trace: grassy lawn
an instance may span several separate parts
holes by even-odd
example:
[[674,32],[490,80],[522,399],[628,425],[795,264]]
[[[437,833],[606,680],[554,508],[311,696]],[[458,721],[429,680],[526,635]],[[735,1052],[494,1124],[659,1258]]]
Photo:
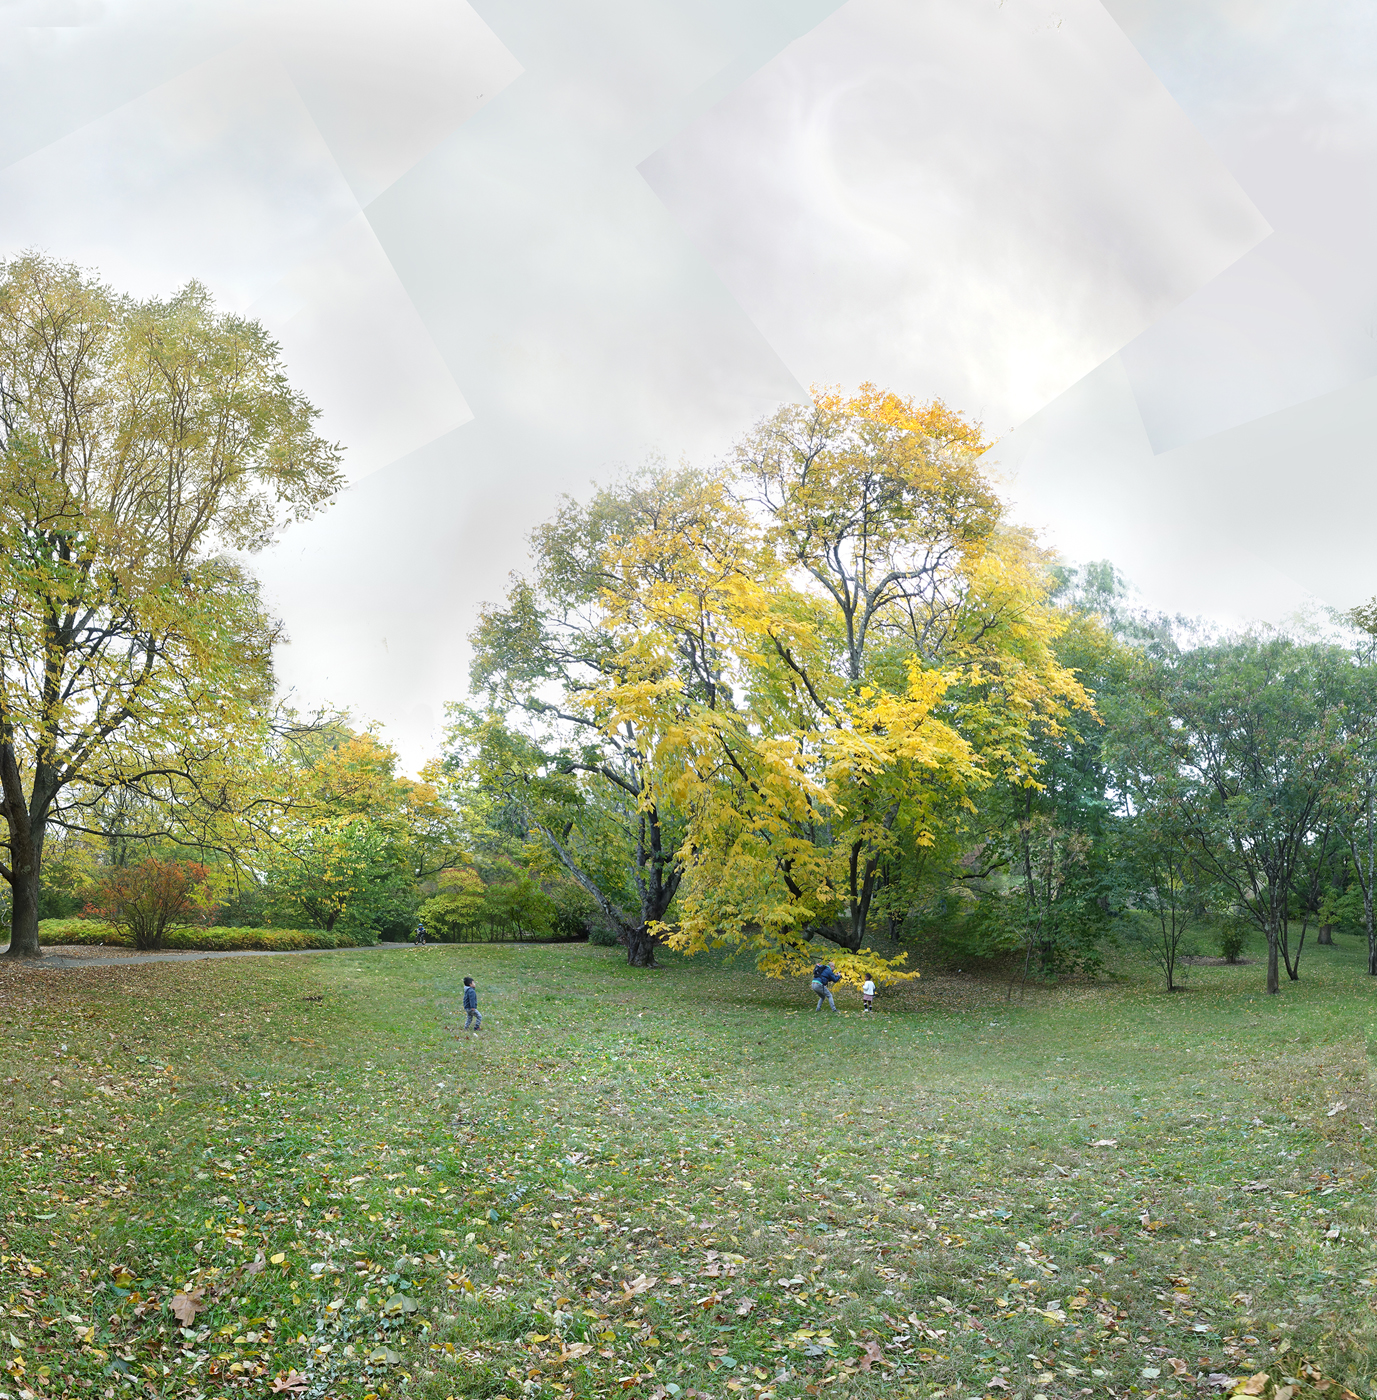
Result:
[[[651,974],[627,970],[617,952],[584,946],[486,946],[71,970],[0,967],[4,1110],[0,1231],[0,1357],[11,1378],[0,1394],[407,1396],[980,1396],[1205,1395],[1262,1370],[1303,1397],[1344,1385],[1366,1396],[1377,1368],[1369,1051],[1377,999],[1355,940],[1306,952],[1301,981],[1268,1000],[1261,966],[1192,968],[1188,990],[1166,997],[1148,967],[1125,961],[1105,984],[1015,994],[971,978],[934,978],[881,996],[873,1018],[845,991],[840,1016],[814,1015],[806,990],[735,969],[678,963]],[[461,976],[478,979],[485,1029],[462,1036]]]

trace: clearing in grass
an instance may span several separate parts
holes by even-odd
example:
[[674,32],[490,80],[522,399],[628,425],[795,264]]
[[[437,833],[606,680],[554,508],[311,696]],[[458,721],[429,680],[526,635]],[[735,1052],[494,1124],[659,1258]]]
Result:
[[[0,1252],[9,1394],[186,1395],[658,1397],[1175,1395],[1368,1392],[1374,1359],[1369,1053],[1377,991],[1353,940],[1315,951],[1301,982],[1268,999],[1255,966],[1191,968],[1185,992],[1162,994],[1148,965],[1125,964],[1111,983],[1026,991],[938,976],[883,990],[873,1017],[844,989],[838,1017],[813,1015],[810,991],[725,967],[710,970],[676,961],[655,974],[627,969],[620,952],[581,945],[346,950],[307,957],[74,969],[0,968],[5,1104]],[[483,988],[484,1034],[462,1037],[464,975]]]

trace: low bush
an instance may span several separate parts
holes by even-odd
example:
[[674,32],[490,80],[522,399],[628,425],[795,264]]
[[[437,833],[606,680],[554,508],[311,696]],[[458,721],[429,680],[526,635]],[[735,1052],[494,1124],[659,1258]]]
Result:
[[[367,946],[376,940],[364,934],[333,933],[315,929],[236,928],[215,927],[202,929],[180,927],[165,932],[162,945],[165,950],[188,951],[290,951]],[[107,924],[89,920],[42,920],[39,927],[40,944],[47,946],[90,946],[133,947],[133,939]]]
[[1222,923],[1218,932],[1218,942],[1220,954],[1228,963],[1233,964],[1238,962],[1248,939],[1249,930],[1241,920],[1229,919]]

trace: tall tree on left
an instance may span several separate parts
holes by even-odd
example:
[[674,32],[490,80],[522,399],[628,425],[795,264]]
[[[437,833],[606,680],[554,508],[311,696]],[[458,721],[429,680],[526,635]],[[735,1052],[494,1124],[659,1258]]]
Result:
[[206,289],[192,282],[169,300],[140,302],[118,294],[73,266],[27,254],[0,268],[0,813],[5,818],[0,871],[12,892],[11,957],[39,957],[37,906],[45,833],[94,795],[230,760],[271,699],[274,625],[264,612],[253,580],[228,552],[261,549],[284,522],[311,514],[340,486],[339,449],[314,433],[314,407],[287,382],[277,346],[257,323],[217,312]]

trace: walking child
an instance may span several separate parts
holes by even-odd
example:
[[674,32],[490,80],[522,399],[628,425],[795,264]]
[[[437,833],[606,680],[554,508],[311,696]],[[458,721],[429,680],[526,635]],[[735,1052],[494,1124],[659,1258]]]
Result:
[[873,1014],[873,1004],[876,987],[871,973],[867,973],[862,989],[863,1003],[863,1012],[869,1012]]
[[464,989],[463,1004],[467,1014],[466,1018],[465,1031],[476,1030],[481,1030],[482,1020],[481,1014],[478,1010],[478,1001],[476,987],[473,978],[467,976],[463,978]]

